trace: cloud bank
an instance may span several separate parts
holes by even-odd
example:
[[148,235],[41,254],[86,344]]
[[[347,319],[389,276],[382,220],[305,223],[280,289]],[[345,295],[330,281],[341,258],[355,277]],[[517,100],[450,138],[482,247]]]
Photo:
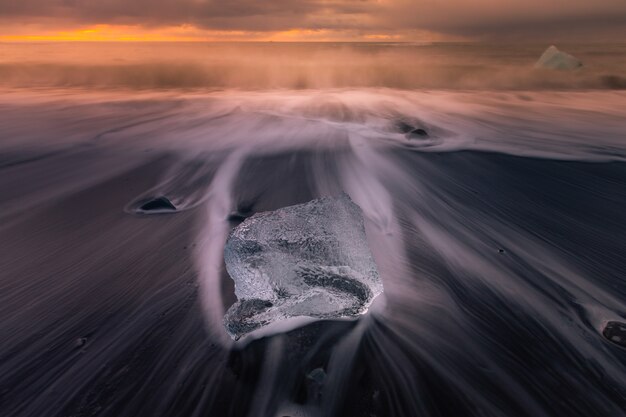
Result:
[[626,1],[622,0],[132,0],[0,0],[0,19],[6,22],[26,24],[33,22],[45,22],[50,25],[88,25],[99,24],[140,25],[145,27],[187,25],[207,30],[265,32],[295,30],[312,30],[359,31],[365,33],[406,33],[412,31],[429,31],[437,33],[470,37],[500,38],[506,36],[534,38],[543,36],[578,37],[616,36],[626,33]]

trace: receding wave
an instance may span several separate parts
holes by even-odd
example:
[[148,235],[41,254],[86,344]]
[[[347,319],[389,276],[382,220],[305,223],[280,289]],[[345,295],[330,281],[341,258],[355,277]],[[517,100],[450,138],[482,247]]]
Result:
[[[7,90],[0,97],[0,109],[5,117],[0,126],[3,148],[45,147],[54,149],[67,146],[105,144],[169,152],[173,149],[190,154],[222,152],[241,147],[268,153],[291,149],[332,147],[347,143],[352,134],[365,137],[375,143],[428,152],[477,150],[536,157],[573,160],[626,160],[626,147],[623,140],[626,112],[621,104],[625,101],[625,91],[566,92],[560,91],[514,92],[412,91],[370,88],[364,89],[289,90],[254,91],[224,90],[205,93],[170,91],[139,91],[130,96],[123,92],[82,92],[78,94],[66,89],[38,92]],[[412,137],[407,128],[424,130],[424,136]],[[195,206],[199,198],[193,197],[183,205]],[[173,179],[166,188],[179,187],[179,180]],[[196,175],[195,171],[183,173],[185,178]]]
[[[553,417],[621,416],[626,406],[625,352],[602,332],[607,322],[625,321],[626,197],[625,91],[559,92],[495,92],[407,91],[371,88],[363,89],[186,92],[124,91],[1,91],[0,98],[0,253],[4,254],[0,276],[0,394],[3,416],[27,417],[54,416],[261,416],[382,416]],[[286,323],[244,346],[234,345],[224,328],[224,312],[235,301],[233,283],[224,270],[224,243],[235,222],[230,213],[273,210],[344,192],[362,208],[369,245],[386,289],[366,316],[355,322],[333,321]],[[156,196],[167,197],[177,210],[138,216],[136,205]]]

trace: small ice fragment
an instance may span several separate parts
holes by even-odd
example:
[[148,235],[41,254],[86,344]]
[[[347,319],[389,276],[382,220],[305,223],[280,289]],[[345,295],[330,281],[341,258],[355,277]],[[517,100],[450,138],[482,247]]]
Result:
[[324,383],[326,378],[326,374],[323,368],[316,368],[313,370],[308,374],[307,373],[307,378],[315,382],[320,385]]
[[224,319],[226,330],[236,340],[259,328],[294,317],[304,317],[324,319],[333,318],[354,317],[365,313],[376,296],[383,292],[382,283],[367,243],[362,213],[359,207],[345,194],[336,198],[320,198],[307,203],[283,208],[270,212],[257,213],[246,219],[232,231],[225,245],[224,256],[227,271],[235,283],[235,290],[238,300],[227,312]]
[[606,325],[603,331],[603,334],[606,339],[621,347],[626,348],[626,323],[623,323],[615,321],[609,321]]
[[76,348],[80,348],[84,346],[87,342],[87,338],[85,337],[80,337],[75,340],[74,345]]
[[573,70],[582,67],[582,62],[573,56],[559,50],[554,46],[550,46],[541,56],[535,65],[535,68],[565,70]]

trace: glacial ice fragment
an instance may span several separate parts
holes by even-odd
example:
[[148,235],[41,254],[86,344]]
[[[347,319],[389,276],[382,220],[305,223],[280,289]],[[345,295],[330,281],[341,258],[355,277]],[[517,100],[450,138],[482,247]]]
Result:
[[603,331],[603,334],[606,339],[619,346],[626,349],[626,323],[623,323],[615,321],[609,321],[606,325]]
[[573,70],[582,67],[582,63],[575,57],[559,50],[554,46],[552,45],[544,52],[535,65],[535,68],[566,70]]
[[293,317],[326,318],[354,317],[365,313],[376,296],[383,292],[382,283],[367,243],[362,213],[359,207],[345,194],[336,198],[327,197],[314,200],[307,203],[255,214],[233,229],[225,245],[224,254],[227,271],[235,283],[235,292],[238,300],[226,313],[224,321],[228,333],[236,340],[261,327]]

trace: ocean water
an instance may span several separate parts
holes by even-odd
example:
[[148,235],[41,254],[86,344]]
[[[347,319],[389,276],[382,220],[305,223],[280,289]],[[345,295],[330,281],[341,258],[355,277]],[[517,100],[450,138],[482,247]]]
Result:
[[125,88],[132,89],[315,89],[381,87],[401,89],[489,90],[584,89],[626,89],[626,43],[604,44],[557,44],[559,48],[579,58],[585,65],[584,70],[571,73],[529,70],[549,44],[413,43],[98,43],[1,43],[0,48],[0,85],[27,87]]
[[[602,337],[607,321],[626,321],[626,44],[556,45],[582,60],[585,67],[574,72],[542,71],[531,68],[548,44],[262,44],[0,44],[0,391],[0,409],[9,416],[582,416],[622,416],[626,407],[626,350]],[[223,328],[223,314],[235,302],[233,284],[224,269],[223,246],[234,223],[227,217],[242,207],[261,212],[345,192],[363,209],[367,235],[385,290],[367,315],[356,321],[319,321],[275,330],[245,344],[233,342]],[[149,216],[135,213],[144,200],[164,194],[179,209],[176,213]],[[423,129],[427,135],[406,135],[406,127]]]

